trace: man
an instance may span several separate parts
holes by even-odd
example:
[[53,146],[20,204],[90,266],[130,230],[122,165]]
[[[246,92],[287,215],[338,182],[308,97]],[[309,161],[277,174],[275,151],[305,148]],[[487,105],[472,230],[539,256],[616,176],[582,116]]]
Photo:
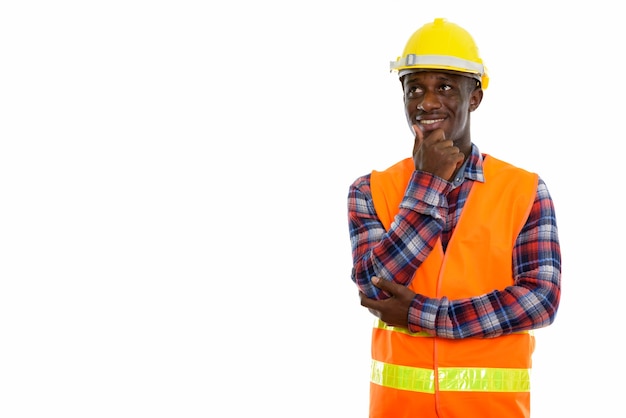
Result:
[[474,40],[466,30],[440,17],[418,29],[407,42],[403,55],[391,64],[403,87],[406,118],[415,138],[412,155],[383,171],[374,171],[355,180],[350,187],[348,199],[349,226],[353,260],[352,278],[360,291],[361,304],[378,317],[372,335],[372,368],[370,389],[370,417],[398,418],[405,417],[530,417],[530,362],[535,342],[531,330],[553,324],[560,300],[561,256],[553,202],[544,181],[537,175],[480,152],[471,139],[470,116],[480,105],[489,80]]

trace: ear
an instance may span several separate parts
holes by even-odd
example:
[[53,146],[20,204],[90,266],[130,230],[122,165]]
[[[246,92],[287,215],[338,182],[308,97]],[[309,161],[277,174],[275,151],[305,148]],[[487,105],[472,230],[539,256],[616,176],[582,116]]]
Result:
[[478,87],[478,88],[474,89],[471,94],[470,97],[470,102],[469,111],[472,112],[476,110],[479,106],[482,101],[483,96],[483,92],[482,88]]
[[401,77],[399,79],[401,86],[402,93],[403,99],[404,104],[406,105],[406,95],[404,93],[404,81],[405,76]]

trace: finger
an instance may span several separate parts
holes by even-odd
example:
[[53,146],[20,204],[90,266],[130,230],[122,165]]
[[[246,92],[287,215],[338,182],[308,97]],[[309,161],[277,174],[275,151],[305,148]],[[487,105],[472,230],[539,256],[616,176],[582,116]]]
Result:
[[360,302],[361,306],[371,309],[373,308],[377,301],[373,299],[367,297],[364,293],[360,292],[359,291]]
[[375,316],[380,319],[381,315],[380,311],[378,311],[370,308],[368,309],[370,313],[371,313]]
[[418,124],[414,124],[412,125],[415,136],[414,148],[413,149],[413,154],[415,154],[420,147],[423,141],[424,137],[424,135],[421,128]]
[[456,164],[455,170],[458,170],[462,165],[465,159],[465,157],[463,153],[459,152],[459,155],[458,160]]
[[422,141],[424,137],[424,134],[421,126],[417,124],[413,124],[412,126],[414,134],[416,135],[416,139],[419,139],[419,141]]
[[441,128],[434,130],[429,137],[430,138],[432,142],[430,143],[435,143],[442,142],[446,141],[446,136],[445,131]]

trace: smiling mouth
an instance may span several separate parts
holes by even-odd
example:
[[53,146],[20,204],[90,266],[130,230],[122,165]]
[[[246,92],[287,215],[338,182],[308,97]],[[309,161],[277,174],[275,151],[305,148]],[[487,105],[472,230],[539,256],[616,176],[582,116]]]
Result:
[[425,125],[431,125],[440,122],[441,122],[445,119],[438,119],[426,120],[425,119],[418,121],[420,124]]

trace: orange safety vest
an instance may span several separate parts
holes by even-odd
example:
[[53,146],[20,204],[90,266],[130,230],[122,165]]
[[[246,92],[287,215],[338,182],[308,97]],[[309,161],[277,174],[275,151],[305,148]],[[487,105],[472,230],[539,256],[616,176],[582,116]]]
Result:
[[[530,417],[530,379],[531,359],[535,343],[532,333],[524,332],[493,338],[444,339],[389,326],[378,320],[372,332],[372,371],[370,389],[370,418],[430,417],[497,418]],[[517,237],[528,217],[536,194],[538,176],[487,155],[484,162],[485,183],[474,183],[445,254],[440,239],[427,258],[417,270],[409,286],[411,290],[429,297],[455,299],[472,297],[510,286],[514,281],[512,270],[512,250]],[[414,168],[413,158],[406,158],[383,172],[373,171],[371,175],[371,191],[377,215],[388,231],[395,216]]]

